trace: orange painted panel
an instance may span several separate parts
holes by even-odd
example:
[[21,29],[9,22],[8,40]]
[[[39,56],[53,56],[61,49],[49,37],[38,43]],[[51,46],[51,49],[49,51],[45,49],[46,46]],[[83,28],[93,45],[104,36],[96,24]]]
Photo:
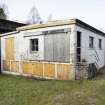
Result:
[[71,79],[71,66],[66,64],[58,64],[57,67],[57,75],[59,79],[61,79],[66,80]]
[[23,62],[23,73],[26,74],[32,74],[32,63],[30,62]]
[[14,60],[14,37],[10,37],[12,38],[6,38],[5,41],[5,59],[8,60]]
[[55,64],[44,64],[44,75],[48,77],[55,77]]
[[11,64],[11,71],[14,72],[19,72],[19,62],[17,61],[12,61]]
[[3,67],[4,71],[10,71],[10,61],[3,61]]
[[33,63],[33,74],[38,76],[42,76],[43,74],[43,64],[41,63]]

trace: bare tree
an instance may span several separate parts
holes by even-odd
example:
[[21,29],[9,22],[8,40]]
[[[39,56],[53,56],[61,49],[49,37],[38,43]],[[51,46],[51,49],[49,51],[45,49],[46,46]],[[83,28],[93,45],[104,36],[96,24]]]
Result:
[[42,23],[42,20],[36,7],[34,5],[30,10],[29,14],[27,15],[29,15],[28,18],[29,18],[27,23],[31,24]]
[[6,4],[2,3],[0,3],[0,18],[3,19],[7,19],[8,15],[8,10]]

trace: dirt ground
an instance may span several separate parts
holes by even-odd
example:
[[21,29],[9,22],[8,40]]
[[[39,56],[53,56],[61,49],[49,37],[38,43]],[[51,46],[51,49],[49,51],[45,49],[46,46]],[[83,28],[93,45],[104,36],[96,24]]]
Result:
[[94,79],[97,79],[95,80],[100,79],[105,79],[105,67],[101,69],[99,73],[98,73]]

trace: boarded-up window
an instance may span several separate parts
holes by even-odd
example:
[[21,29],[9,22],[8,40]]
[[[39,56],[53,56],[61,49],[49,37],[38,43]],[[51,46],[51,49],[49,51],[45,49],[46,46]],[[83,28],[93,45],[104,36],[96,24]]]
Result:
[[39,42],[38,38],[34,39],[30,39],[30,50],[33,51],[39,51]]
[[45,45],[44,49],[45,48],[44,52],[45,56],[45,59],[44,60],[48,61],[63,62],[69,62],[70,58],[70,34],[66,33],[59,33],[55,34],[49,34],[45,35],[45,42],[44,47]]

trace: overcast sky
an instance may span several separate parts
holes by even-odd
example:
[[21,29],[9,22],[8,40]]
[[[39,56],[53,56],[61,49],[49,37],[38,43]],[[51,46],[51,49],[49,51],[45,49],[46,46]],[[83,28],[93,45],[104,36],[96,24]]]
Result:
[[11,19],[22,21],[26,21],[27,19],[27,17],[31,7],[34,5],[36,6],[43,20],[46,20],[49,15],[52,14],[53,18],[53,20],[66,19],[76,18],[80,19],[89,24],[97,28],[101,29],[101,28],[105,30],[105,0],[1,0],[5,2],[8,8],[10,19],[13,20]]

